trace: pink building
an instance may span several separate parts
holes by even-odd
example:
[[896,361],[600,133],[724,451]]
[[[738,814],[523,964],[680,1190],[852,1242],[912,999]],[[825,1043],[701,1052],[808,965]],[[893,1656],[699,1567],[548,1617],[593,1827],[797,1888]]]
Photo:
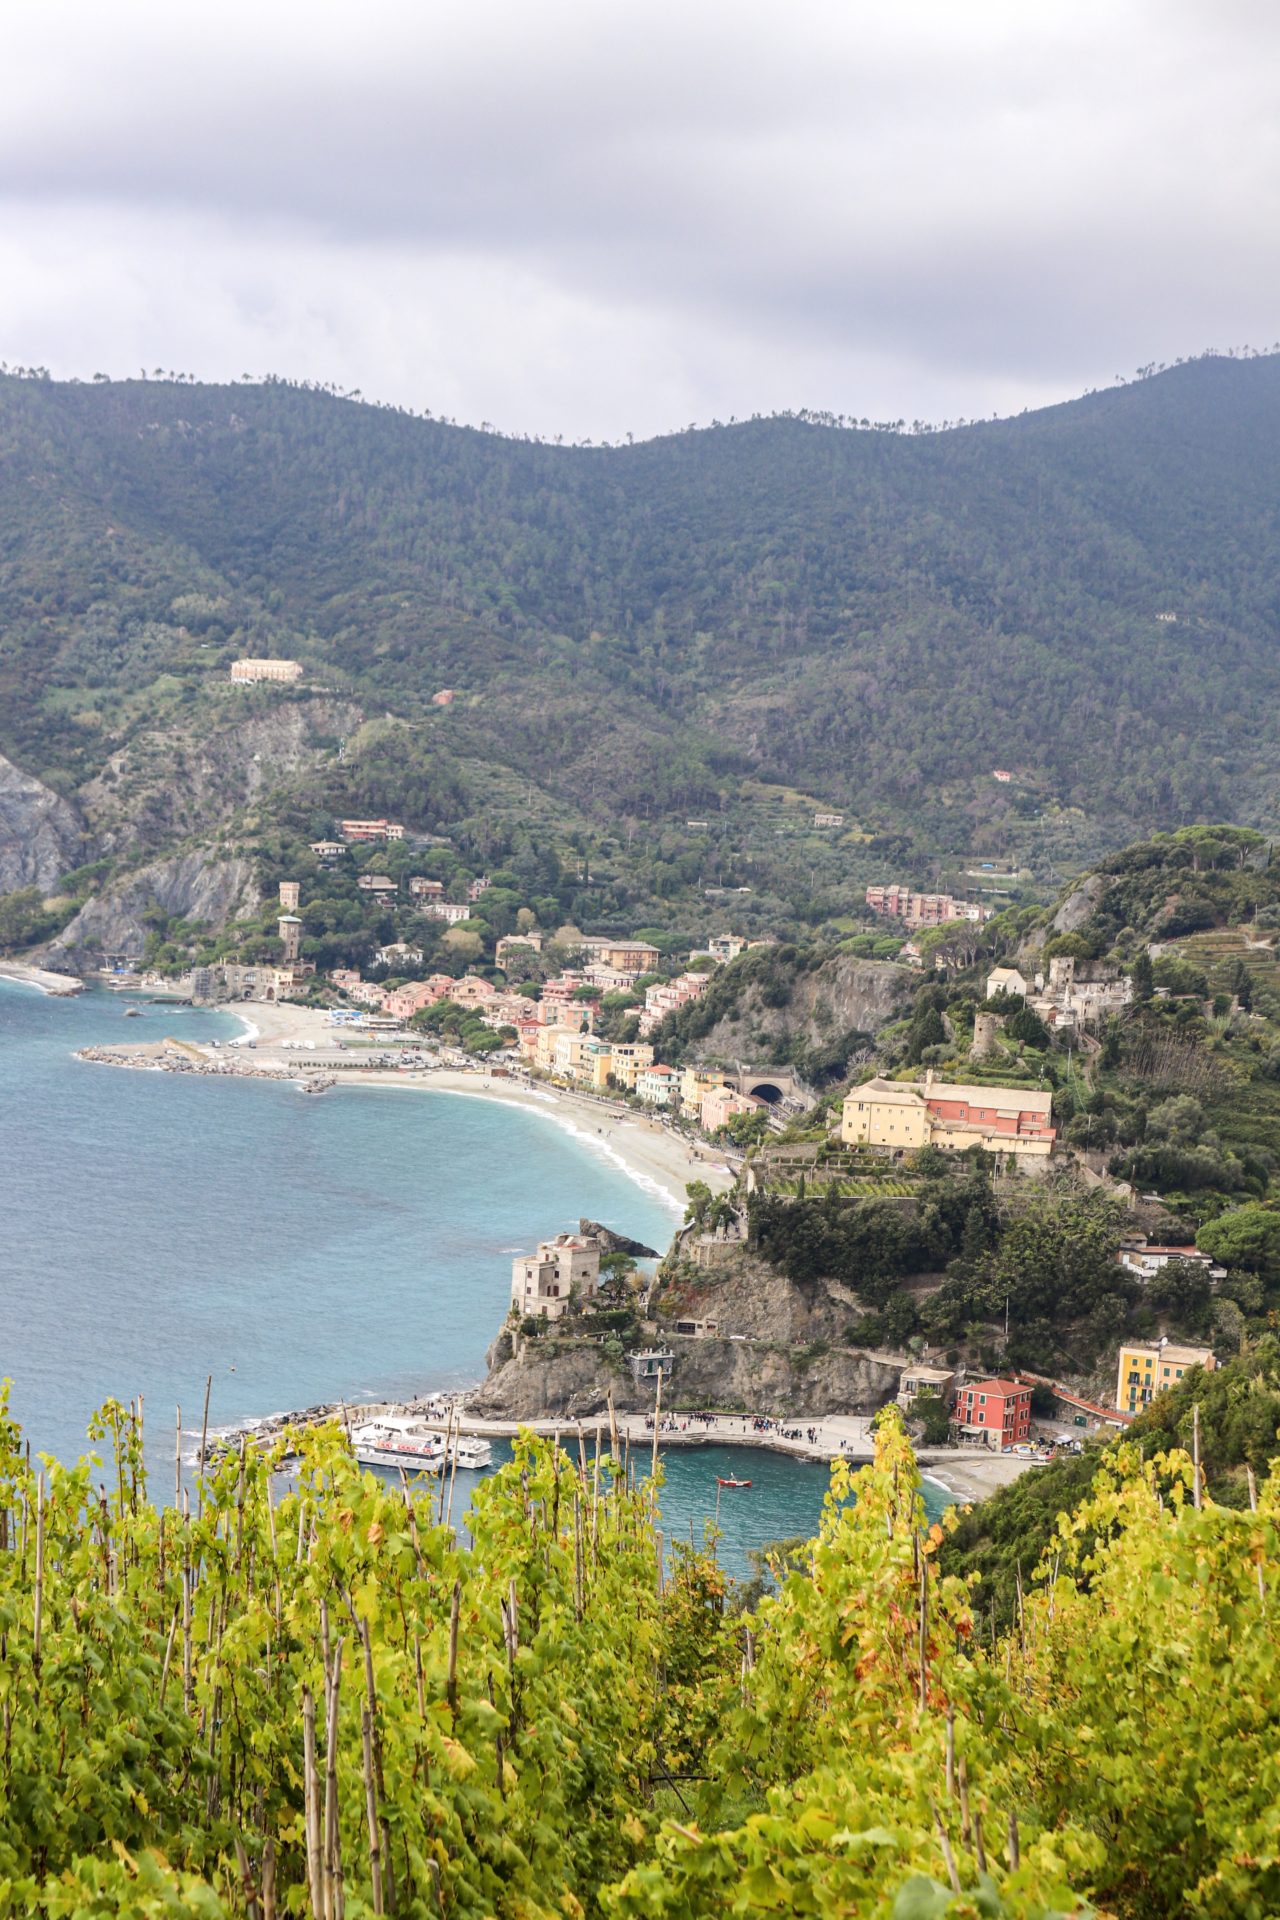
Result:
[[468,974],[460,980],[452,982],[449,997],[456,1004],[466,1006],[478,1006],[492,1001],[497,995],[497,988],[489,981],[481,976]]
[[416,982],[388,991],[383,999],[383,1011],[399,1019],[409,1019],[417,1012],[436,1003],[442,996],[427,982]]
[[707,1131],[713,1133],[737,1115],[755,1113],[764,1104],[751,1096],[742,1094],[731,1088],[722,1086],[707,1091],[702,1097],[699,1109],[700,1124]]

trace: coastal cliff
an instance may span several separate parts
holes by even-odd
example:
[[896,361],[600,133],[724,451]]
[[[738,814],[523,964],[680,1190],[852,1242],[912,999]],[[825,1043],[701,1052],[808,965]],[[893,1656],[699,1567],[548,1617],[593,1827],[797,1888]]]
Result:
[[143,953],[147,932],[146,916],[158,908],[166,914],[200,922],[212,930],[220,930],[231,920],[258,907],[259,895],[252,863],[244,857],[218,858],[195,852],[149,865],[85,904],[47,950],[51,964],[84,967],[96,965],[104,953],[122,953],[137,958]]
[[855,1345],[859,1308],[836,1282],[804,1290],[742,1248],[727,1245],[721,1265],[702,1269],[677,1253],[667,1260],[648,1320],[636,1322],[623,1338],[596,1330],[597,1316],[589,1312],[552,1322],[535,1335],[508,1321],[488,1351],[486,1381],[468,1397],[468,1411],[479,1419],[592,1418],[606,1407],[610,1394],[618,1412],[644,1413],[653,1407],[656,1382],[640,1373],[633,1356],[655,1350],[674,1356],[662,1397],[669,1410],[747,1410],[785,1417],[867,1412],[879,1407],[896,1393],[901,1361]]
[[84,859],[87,842],[84,827],[75,808],[41,781],[0,755],[0,894],[32,886],[51,893],[62,875]]

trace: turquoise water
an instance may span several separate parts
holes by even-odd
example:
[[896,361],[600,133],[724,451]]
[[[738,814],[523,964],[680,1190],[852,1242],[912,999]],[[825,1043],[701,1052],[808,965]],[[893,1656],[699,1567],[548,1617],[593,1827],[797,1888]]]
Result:
[[[115,1070],[74,1061],[72,1050],[90,1042],[231,1036],[243,1030],[233,1014],[152,1006],[143,1020],[125,1022],[121,997],[101,992],[58,1001],[0,980],[0,1369],[34,1449],[70,1459],[83,1451],[86,1419],[105,1398],[144,1396],[149,1448],[167,1486],[176,1405],[197,1435],[206,1377],[212,1374],[211,1425],[334,1399],[400,1397],[474,1381],[508,1305],[512,1254],[588,1216],[663,1248],[677,1219],[669,1204],[625,1174],[601,1144],[540,1115],[464,1096],[346,1088],[309,1100],[289,1085]],[[721,1514],[729,1563],[762,1540],[813,1530],[820,1510],[826,1470],[748,1449],[706,1450],[668,1455],[668,1531],[683,1534],[715,1510],[715,1474],[739,1469],[757,1484]]]

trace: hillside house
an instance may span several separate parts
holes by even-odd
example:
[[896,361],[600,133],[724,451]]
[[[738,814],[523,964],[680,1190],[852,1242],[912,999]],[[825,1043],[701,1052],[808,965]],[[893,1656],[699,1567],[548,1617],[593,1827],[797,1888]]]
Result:
[[423,917],[441,921],[449,925],[456,925],[469,919],[471,910],[467,904],[449,902],[435,898],[423,900],[419,909]]
[[842,1143],[908,1151],[931,1145],[950,1152],[962,1152],[973,1146],[1030,1160],[1048,1160],[1057,1135],[1052,1123],[1052,1094],[1047,1091],[938,1082],[930,1071],[922,1082],[900,1082],[877,1077],[850,1091],[843,1101],[841,1132]]
[[303,674],[302,664],[294,659],[242,658],[233,662],[230,669],[230,680],[236,684],[259,683],[290,683],[299,681]]
[[346,819],[339,821],[339,833],[345,841],[360,844],[376,844],[403,839],[405,830],[401,824],[381,818],[377,819]]
[[1118,1356],[1116,1403],[1118,1409],[1132,1413],[1139,1412],[1160,1392],[1174,1385],[1192,1368],[1198,1366],[1209,1372],[1216,1368],[1216,1359],[1211,1349],[1180,1345],[1162,1339],[1156,1343],[1123,1343]]
[[1153,1244],[1143,1240],[1123,1242],[1117,1256],[1118,1262],[1143,1282],[1148,1282],[1172,1261],[1188,1262],[1201,1267],[1213,1279],[1225,1278],[1226,1269],[1215,1265],[1209,1256],[1193,1245],[1167,1245]]
[[378,949],[376,955],[377,963],[394,969],[420,965],[424,957],[422,949],[401,941],[395,941]]
[[931,1394],[949,1405],[954,1397],[955,1369],[942,1369],[914,1363],[904,1369],[900,1377],[895,1403],[905,1411],[909,1411],[914,1400],[922,1395]]
[[408,882],[409,897],[416,899],[427,899],[442,898],[445,887],[441,881],[421,876],[411,876]]
[[360,891],[372,894],[381,898],[390,898],[398,895],[398,887],[396,881],[388,875],[362,874],[357,877],[357,887]]

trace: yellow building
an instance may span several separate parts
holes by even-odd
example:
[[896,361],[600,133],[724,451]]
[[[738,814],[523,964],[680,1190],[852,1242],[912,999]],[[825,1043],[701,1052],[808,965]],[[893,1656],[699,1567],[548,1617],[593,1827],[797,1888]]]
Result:
[[624,1043],[613,1045],[611,1072],[615,1085],[629,1091],[634,1091],[638,1073],[654,1063],[654,1051],[651,1045],[641,1043]]
[[702,1103],[707,1093],[729,1085],[729,1078],[724,1072],[716,1070],[705,1070],[689,1067],[682,1072],[680,1087],[680,1109],[685,1116],[696,1120],[700,1118]]
[[1216,1368],[1215,1357],[1210,1349],[1177,1345],[1163,1341],[1156,1344],[1126,1344],[1121,1347],[1118,1362],[1116,1405],[1121,1412],[1139,1413],[1156,1394],[1176,1384],[1191,1367],[1199,1366],[1210,1372]]
[[912,1151],[928,1144],[953,1153],[973,1148],[1035,1159],[1048,1159],[1056,1137],[1052,1122],[1052,1093],[1024,1088],[956,1084],[939,1081],[928,1071],[923,1082],[899,1082],[877,1077],[851,1090],[842,1103],[841,1140],[846,1144]]

